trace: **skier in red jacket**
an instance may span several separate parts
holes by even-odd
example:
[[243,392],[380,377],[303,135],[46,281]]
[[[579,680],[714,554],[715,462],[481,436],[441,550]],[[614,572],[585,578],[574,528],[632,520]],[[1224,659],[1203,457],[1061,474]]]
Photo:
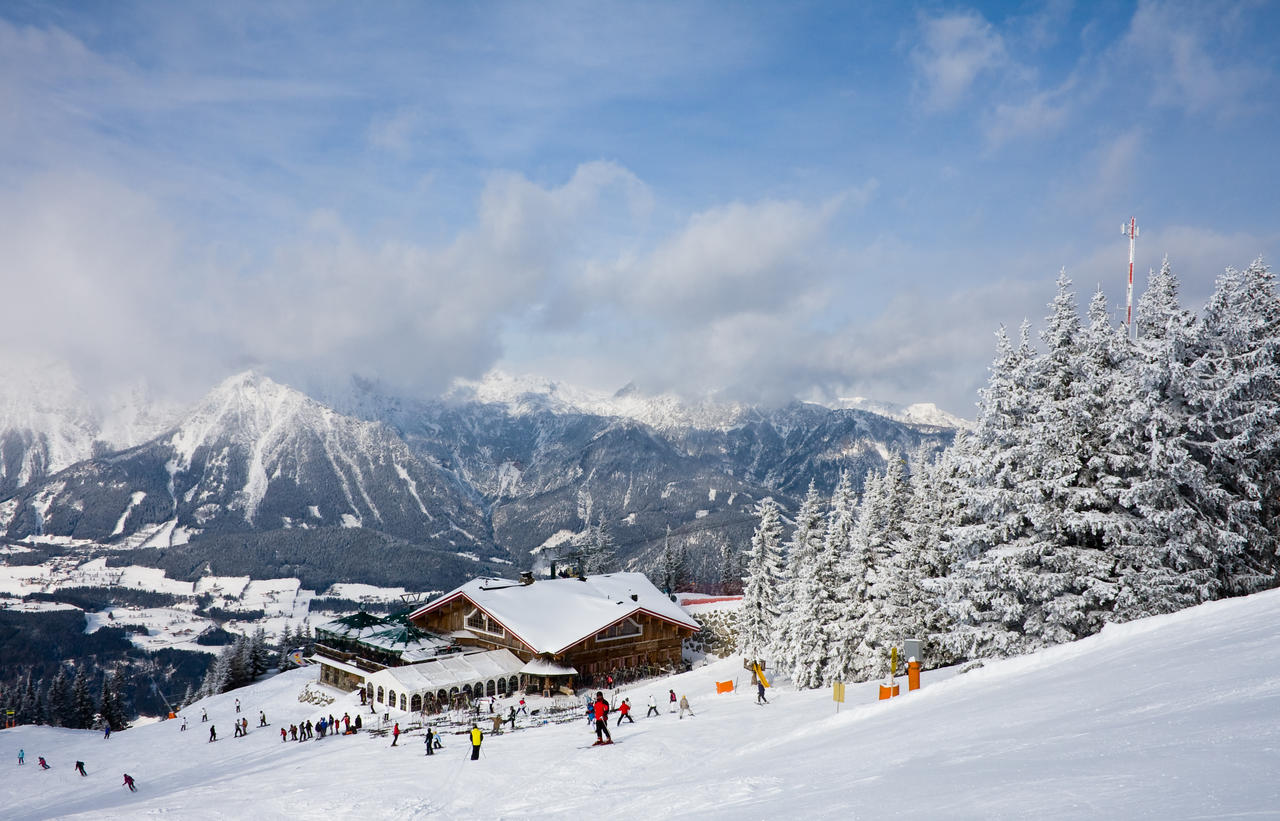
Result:
[[597,745],[602,744],[611,744],[612,740],[607,725],[607,717],[610,710],[609,704],[604,698],[602,692],[598,691],[596,699],[593,705],[593,712],[595,719],[595,728],[597,736]]
[[634,719],[629,715],[631,707],[629,703],[629,699],[624,699],[618,710],[620,714],[617,723],[618,727],[624,719],[634,724]]

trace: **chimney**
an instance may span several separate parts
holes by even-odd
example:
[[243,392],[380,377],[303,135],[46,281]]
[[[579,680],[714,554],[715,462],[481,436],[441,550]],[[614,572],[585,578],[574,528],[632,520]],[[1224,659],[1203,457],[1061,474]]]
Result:
[[529,571],[522,571],[520,574],[520,584],[527,585],[533,584],[534,580],[533,572]]

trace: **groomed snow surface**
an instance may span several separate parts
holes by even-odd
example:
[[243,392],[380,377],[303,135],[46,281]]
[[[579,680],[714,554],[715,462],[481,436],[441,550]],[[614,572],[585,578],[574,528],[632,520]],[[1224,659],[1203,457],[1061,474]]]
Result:
[[[294,670],[254,686],[205,700],[188,709],[189,732],[179,732],[180,721],[160,722],[113,734],[25,726],[0,732],[6,777],[0,781],[0,805],[6,818],[335,818],[457,818],[761,819],[765,818],[1162,819],[1277,817],[1280,806],[1280,590],[1107,629],[1096,637],[959,675],[947,670],[926,673],[922,690],[879,702],[877,682],[851,685],[838,716],[829,690],[798,692],[785,685],[769,690],[770,705],[759,706],[738,660],[726,660],[628,692],[637,722],[611,728],[618,745],[593,749],[586,721],[524,729],[485,740],[482,759],[472,763],[465,739],[449,735],[440,754],[424,758],[421,734],[401,738],[398,748],[368,734],[281,744],[280,724],[358,709],[349,695],[322,710],[296,699],[315,669]],[[687,695],[697,716],[679,720],[666,709],[667,687]],[[233,702],[240,698],[251,727],[247,738],[232,738]],[[738,677],[742,691],[716,696],[713,681]],[[211,745],[199,708],[206,707],[221,739]],[[644,718],[650,691],[662,704],[659,718]],[[120,786],[125,771],[137,778],[137,794]],[[274,726],[256,729],[259,708]],[[75,761],[85,761],[88,778],[74,773]],[[42,772],[34,762],[42,754],[53,768]],[[18,748],[25,748],[27,765],[16,766]]]

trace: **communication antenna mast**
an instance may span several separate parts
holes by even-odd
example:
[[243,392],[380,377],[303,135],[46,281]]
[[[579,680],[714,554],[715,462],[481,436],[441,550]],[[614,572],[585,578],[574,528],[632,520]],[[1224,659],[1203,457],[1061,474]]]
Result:
[[1136,218],[1131,217],[1130,223],[1122,225],[1122,234],[1126,234],[1129,238],[1129,256],[1128,279],[1126,306],[1126,328],[1130,338],[1133,338],[1132,310],[1133,276],[1135,253],[1135,242],[1139,232],[1136,222]]

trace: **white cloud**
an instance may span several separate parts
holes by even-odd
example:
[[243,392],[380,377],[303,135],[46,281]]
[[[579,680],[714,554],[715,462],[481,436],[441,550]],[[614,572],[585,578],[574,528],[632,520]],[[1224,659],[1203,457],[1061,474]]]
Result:
[[911,51],[911,59],[918,73],[918,85],[925,109],[937,111],[955,108],[966,96],[981,73],[994,71],[1009,62],[1003,38],[984,17],[974,11],[933,17],[922,17],[920,21],[920,41]]

